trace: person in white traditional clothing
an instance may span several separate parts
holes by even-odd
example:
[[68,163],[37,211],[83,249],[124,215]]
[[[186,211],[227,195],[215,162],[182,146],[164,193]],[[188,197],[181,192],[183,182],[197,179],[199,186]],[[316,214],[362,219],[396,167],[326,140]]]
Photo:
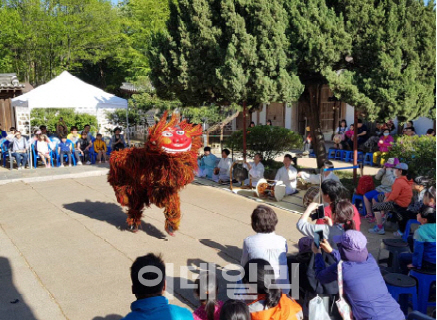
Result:
[[227,148],[222,151],[222,158],[219,162],[217,166],[214,170],[214,173],[212,177],[212,180],[219,183],[226,182],[230,181],[230,171],[232,167],[232,159],[228,158],[230,152]]
[[[247,169],[249,170],[249,174],[251,178],[252,186],[256,188],[258,181],[264,177],[264,170],[265,170],[263,165],[261,162],[262,158],[262,154],[261,153],[257,153],[254,157],[254,161],[249,163],[246,161],[243,166]],[[245,182],[246,185],[249,184],[249,179],[246,179]]]
[[281,181],[285,184],[286,188],[286,194],[289,195],[296,193],[297,181],[297,175],[298,173],[296,169],[291,165],[292,159],[291,155],[289,154],[285,154],[283,162],[284,166],[278,170],[278,171],[275,178],[276,181]]
[[[310,174],[306,172],[303,171],[298,173],[297,177],[298,177],[304,180],[308,183],[315,184],[319,184],[320,182],[320,174]],[[331,179],[341,183],[339,177],[335,175],[334,171],[323,171],[322,176],[322,182],[326,180]],[[327,169],[334,168],[333,162],[329,161],[325,161],[322,169]]]

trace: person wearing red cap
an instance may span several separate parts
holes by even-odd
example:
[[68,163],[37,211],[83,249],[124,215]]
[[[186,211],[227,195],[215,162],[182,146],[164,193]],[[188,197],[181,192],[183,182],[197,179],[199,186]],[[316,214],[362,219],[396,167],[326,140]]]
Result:
[[[312,249],[315,254],[315,267],[316,277],[319,282],[323,284],[329,283],[338,279],[338,263],[341,262],[344,295],[351,307],[354,319],[393,320],[405,319],[405,317],[398,304],[389,293],[376,261],[366,248],[367,243],[367,239],[361,232],[354,230],[349,230],[341,235],[335,236],[333,240],[337,243],[338,250],[334,250],[326,240],[321,241],[320,248],[316,248],[313,243]],[[336,262],[327,268],[321,253],[321,249],[332,256]]]

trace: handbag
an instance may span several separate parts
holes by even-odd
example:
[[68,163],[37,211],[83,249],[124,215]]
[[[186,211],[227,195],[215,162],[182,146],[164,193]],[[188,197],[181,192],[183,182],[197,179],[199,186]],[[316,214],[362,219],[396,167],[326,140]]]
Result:
[[310,300],[309,303],[309,320],[329,320],[331,319],[326,309],[323,299],[318,295],[317,296]]
[[338,272],[338,280],[339,294],[339,298],[336,302],[337,307],[340,314],[343,320],[353,320],[353,317],[351,308],[347,302],[345,300],[343,296],[343,284],[342,265],[343,261],[341,260],[340,260],[337,266]]

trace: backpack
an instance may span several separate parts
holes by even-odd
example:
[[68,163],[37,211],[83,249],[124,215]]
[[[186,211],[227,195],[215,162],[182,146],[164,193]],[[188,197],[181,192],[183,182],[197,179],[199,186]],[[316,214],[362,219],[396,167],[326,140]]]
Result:
[[366,193],[375,189],[374,184],[373,178],[371,176],[367,175],[360,177],[356,191],[356,194],[359,195],[363,195]]

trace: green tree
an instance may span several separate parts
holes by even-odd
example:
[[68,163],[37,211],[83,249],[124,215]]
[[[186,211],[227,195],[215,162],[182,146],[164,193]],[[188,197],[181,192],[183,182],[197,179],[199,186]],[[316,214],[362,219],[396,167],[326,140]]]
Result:
[[75,110],[71,108],[61,109],[63,108],[50,108],[46,109],[36,108],[31,110],[31,127],[34,128],[38,127],[44,124],[47,126],[47,130],[52,132],[56,132],[56,125],[58,122],[60,117],[62,116],[69,131],[72,126],[76,126],[81,131],[86,124],[89,124],[91,127],[91,131],[97,132],[97,120],[96,116],[84,113],[75,112]]
[[151,79],[158,95],[165,98],[177,97],[184,105],[198,106],[214,104],[248,104],[254,106],[272,101],[287,102],[297,100],[303,88],[296,74],[294,54],[284,32],[287,26],[287,14],[281,0],[260,0],[242,1],[226,0],[222,1],[210,0],[197,1],[181,0],[177,3],[171,3],[169,19],[166,32],[159,33],[154,37],[150,52]]

